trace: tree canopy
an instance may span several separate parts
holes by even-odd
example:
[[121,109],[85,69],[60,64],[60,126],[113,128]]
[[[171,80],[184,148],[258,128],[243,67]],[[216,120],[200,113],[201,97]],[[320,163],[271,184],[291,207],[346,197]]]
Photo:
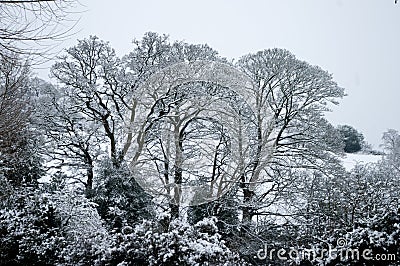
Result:
[[362,150],[364,143],[364,138],[363,134],[359,132],[354,128],[348,125],[341,125],[337,127],[339,131],[342,139],[345,145],[343,150],[347,153],[352,153],[357,152]]
[[[398,212],[388,212],[399,206],[399,133],[392,129],[383,135],[385,154],[379,162],[346,170],[341,163],[342,152],[357,152],[364,144],[362,134],[350,126],[333,127],[324,114],[344,96],[344,91],[327,71],[301,60],[285,49],[267,49],[242,56],[235,62],[228,61],[210,46],[170,40],[168,36],[150,32],[134,42],[130,53],[120,58],[109,43],[93,35],[81,40],[58,56],[51,69],[52,81],[40,80],[32,74],[28,62],[15,53],[0,65],[0,186],[0,264],[13,265],[212,265],[282,264],[278,257],[261,258],[258,251],[267,243],[274,247],[300,250],[311,249],[319,251],[328,245],[340,249],[346,247],[369,248],[376,254],[385,250],[398,255]],[[340,263],[319,253],[320,261],[309,258],[291,258],[286,262],[313,265]],[[340,239],[346,239],[346,245],[338,245]]]

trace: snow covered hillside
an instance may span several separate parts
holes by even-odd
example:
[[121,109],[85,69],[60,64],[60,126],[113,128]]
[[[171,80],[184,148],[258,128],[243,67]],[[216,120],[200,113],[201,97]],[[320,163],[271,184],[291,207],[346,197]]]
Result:
[[345,157],[342,158],[343,164],[346,169],[346,170],[350,170],[354,168],[357,164],[362,164],[375,163],[382,159],[382,155],[365,154],[359,153],[346,153]]

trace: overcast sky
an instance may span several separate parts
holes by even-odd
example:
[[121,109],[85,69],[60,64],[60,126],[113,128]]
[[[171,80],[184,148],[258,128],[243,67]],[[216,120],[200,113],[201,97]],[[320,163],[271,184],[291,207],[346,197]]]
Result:
[[[348,95],[340,103],[327,117],[334,124],[349,124],[361,131],[369,142],[376,148],[381,142],[382,133],[391,127],[400,131],[399,109],[400,81],[400,4],[395,5],[393,0],[212,0],[115,0],[111,1],[99,0],[79,0],[85,9],[76,28],[79,32],[62,44],[66,48],[76,44],[76,40],[95,35],[109,42],[119,55],[127,54],[132,47],[132,40],[141,38],[145,32],[151,31],[168,34],[172,40],[183,40],[190,43],[207,43],[225,57],[237,59],[244,54],[274,47],[288,49],[300,59],[321,67],[331,73],[340,86],[344,87]],[[48,72],[40,71],[40,75],[47,75]]]

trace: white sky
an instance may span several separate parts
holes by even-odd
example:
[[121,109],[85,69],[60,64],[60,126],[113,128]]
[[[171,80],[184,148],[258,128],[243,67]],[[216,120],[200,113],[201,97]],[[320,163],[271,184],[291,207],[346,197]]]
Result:
[[[75,45],[77,39],[82,39],[94,34],[102,39],[110,42],[119,55],[127,54],[132,47],[132,40],[141,38],[145,32],[153,31],[170,35],[171,40],[183,40],[190,43],[207,43],[225,57],[237,59],[242,55],[264,49],[277,47],[288,49],[300,59],[319,66],[333,74],[335,80],[346,89],[347,95],[328,117],[333,124],[349,124],[362,132],[368,141],[376,148],[381,142],[382,133],[389,128],[400,130],[399,109],[400,45],[400,4],[395,5],[393,0],[213,0],[79,0],[87,11],[81,14],[81,19],[76,28],[80,31],[62,44],[66,48]],[[49,71],[40,71],[39,75],[46,76]]]

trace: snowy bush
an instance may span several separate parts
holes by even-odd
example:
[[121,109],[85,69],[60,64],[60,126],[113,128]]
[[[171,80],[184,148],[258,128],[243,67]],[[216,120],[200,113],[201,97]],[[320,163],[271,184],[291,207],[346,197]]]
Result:
[[149,219],[152,215],[152,202],[150,197],[136,182],[131,176],[128,168],[124,166],[115,169],[110,160],[103,160],[100,164],[91,200],[97,203],[97,210],[103,220],[105,221],[107,228],[119,230],[124,225],[129,224],[140,223],[144,219]]
[[[304,260],[302,265],[322,265],[326,266],[341,265],[398,265],[398,261],[400,257],[400,211],[395,212],[391,212],[362,221],[353,229],[346,233],[342,231],[338,229],[336,234],[327,237],[322,242],[311,247],[311,249],[317,251],[317,257],[312,257],[311,260]],[[339,230],[344,234],[339,234]],[[323,254],[320,252],[325,249]]]
[[36,191],[32,189],[25,189],[19,190],[12,197],[13,203],[0,210],[0,265],[6,265],[15,264],[32,265],[39,264],[50,265],[56,262],[66,244],[63,232],[60,229],[61,225],[61,221],[55,212],[55,208],[46,194],[36,194]]
[[108,234],[99,215],[96,210],[96,204],[90,201],[82,195],[76,193],[65,191],[53,193],[53,200],[62,223],[62,228],[67,244],[62,251],[61,256],[62,261],[68,265],[93,265],[103,250],[107,250],[110,240]]
[[96,210],[88,200],[82,196],[66,191],[54,193],[46,193],[39,189],[29,188],[22,188],[14,191],[0,211],[0,265],[93,265],[103,249],[107,249],[109,239]]
[[178,219],[171,221],[168,230],[163,232],[162,227],[157,223],[146,221],[134,228],[128,227],[123,228],[122,232],[115,235],[113,247],[107,255],[108,265],[212,265],[245,265],[244,261],[240,260],[239,256],[228,249],[218,233],[215,218],[207,218],[192,226],[184,221]]
[[[375,260],[376,256],[389,256],[390,254],[394,255],[397,260],[400,258],[400,211],[395,212],[390,212],[382,216],[377,216],[370,220],[360,224],[361,225],[345,235],[346,245],[341,248],[345,253],[348,250],[358,250],[361,255],[365,250],[370,250],[367,255],[368,259],[361,256],[358,262],[351,258],[342,258],[340,259],[348,264],[345,265],[362,265],[362,263],[368,263],[369,258],[374,258],[371,260]],[[380,260],[378,265],[397,265],[398,261],[389,260]]]

